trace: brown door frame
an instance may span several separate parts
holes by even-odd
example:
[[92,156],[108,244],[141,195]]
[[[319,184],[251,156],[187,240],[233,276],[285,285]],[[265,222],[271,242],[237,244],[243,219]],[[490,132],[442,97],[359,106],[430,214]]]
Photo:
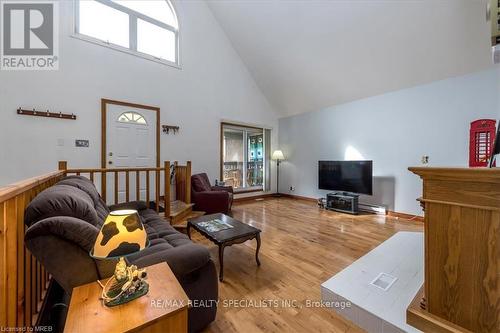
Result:
[[106,159],[106,154],[107,118],[107,104],[125,106],[136,108],[151,110],[156,112],[156,167],[160,167],[160,108],[158,107],[151,106],[139,104],[120,101],[108,99],[101,99],[101,168],[105,169],[107,168]]

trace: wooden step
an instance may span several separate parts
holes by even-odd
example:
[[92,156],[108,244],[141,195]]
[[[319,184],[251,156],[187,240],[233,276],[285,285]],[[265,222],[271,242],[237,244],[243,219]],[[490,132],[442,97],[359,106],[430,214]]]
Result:
[[172,225],[177,223],[182,220],[192,212],[192,210],[193,204],[188,204],[184,202],[179,200],[175,200],[170,203],[170,222]]
[[172,222],[172,226],[178,230],[183,232],[186,230],[187,226],[187,220],[195,218],[205,215],[205,212],[201,211],[193,211],[188,215],[186,216],[182,219],[176,220],[176,222],[174,225]]

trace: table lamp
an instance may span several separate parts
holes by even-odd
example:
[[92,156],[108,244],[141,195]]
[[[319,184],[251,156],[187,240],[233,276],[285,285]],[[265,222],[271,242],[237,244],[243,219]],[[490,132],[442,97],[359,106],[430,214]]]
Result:
[[110,212],[101,228],[90,253],[91,257],[98,259],[119,259],[115,269],[114,275],[103,285],[98,281],[103,289],[102,298],[106,306],[113,306],[126,303],[142,296],[148,292],[149,286],[145,280],[146,272],[144,269],[138,269],[135,265],[127,266],[124,257],[138,252],[145,249],[149,246],[149,240],[145,229],[136,210],[118,210]]
[[277,181],[276,196],[280,197],[279,188],[279,169],[280,161],[283,160],[284,160],[284,155],[282,151],[280,150],[275,150],[272,155],[272,159],[277,161]]

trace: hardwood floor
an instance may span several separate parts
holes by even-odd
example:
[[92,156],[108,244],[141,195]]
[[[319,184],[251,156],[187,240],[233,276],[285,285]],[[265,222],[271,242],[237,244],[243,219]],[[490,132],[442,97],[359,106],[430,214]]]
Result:
[[[205,331],[207,332],[363,332],[358,327],[335,314],[333,310],[325,308],[307,307],[308,301],[320,301],[320,284],[340,271],[394,234],[399,231],[423,231],[423,223],[376,215],[364,215],[354,216],[321,210],[312,202],[288,198],[268,198],[262,201],[246,201],[236,204],[233,208],[233,217],[261,229],[262,246],[260,252],[261,267],[256,266],[255,256],[256,241],[251,241],[226,248],[224,260],[224,282],[219,284],[219,295],[220,301],[216,320]],[[193,233],[193,240],[209,247],[213,259],[218,266],[217,247],[204,238],[199,234]]]

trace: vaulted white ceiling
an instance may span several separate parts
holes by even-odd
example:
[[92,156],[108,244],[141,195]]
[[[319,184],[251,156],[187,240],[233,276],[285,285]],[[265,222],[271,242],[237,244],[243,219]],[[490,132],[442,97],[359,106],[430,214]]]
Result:
[[491,66],[489,35],[489,25],[485,20],[486,0],[353,0],[347,1],[289,0],[244,0],[222,1],[209,1],[210,8],[268,99],[284,116],[317,110],[325,107],[484,69]]

